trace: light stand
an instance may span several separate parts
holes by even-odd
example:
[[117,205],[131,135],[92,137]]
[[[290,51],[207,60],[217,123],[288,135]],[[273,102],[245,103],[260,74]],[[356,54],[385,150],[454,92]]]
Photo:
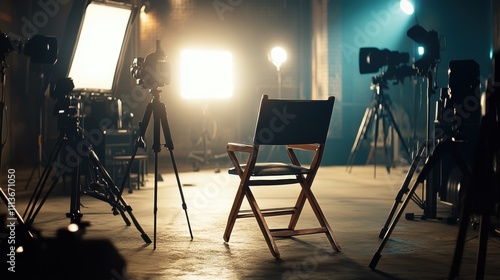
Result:
[[[287,59],[287,54],[285,50],[281,47],[277,46],[279,47],[274,47],[269,54],[269,60],[275,65],[277,73],[278,91],[278,98],[282,99],[282,87],[281,70],[281,66]],[[271,148],[268,154],[267,161],[270,161],[276,147],[277,146],[271,146]]]
[[278,91],[278,97],[281,98],[282,96],[282,87],[281,70],[281,66],[287,59],[287,54],[285,50],[281,47],[275,47],[271,50],[270,54],[270,58],[271,62],[275,65],[277,71]]

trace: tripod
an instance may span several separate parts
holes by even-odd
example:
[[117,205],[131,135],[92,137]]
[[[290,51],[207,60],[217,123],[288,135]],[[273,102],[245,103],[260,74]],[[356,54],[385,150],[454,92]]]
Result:
[[375,120],[374,139],[374,148],[375,153],[374,158],[374,177],[376,177],[376,164],[377,166],[376,155],[377,144],[379,129],[379,121],[382,120],[384,136],[383,139],[386,164],[386,169],[389,174],[392,163],[388,158],[388,148],[386,143],[388,127],[387,120],[390,122],[390,126],[394,128],[405,150],[409,156],[410,152],[403,138],[400,130],[396,123],[393,115],[390,109],[390,102],[389,97],[386,97],[382,88],[386,88],[387,81],[382,77],[379,82],[374,84],[375,89],[371,103],[366,109],[360,126],[349,156],[346,167],[347,171],[351,172],[353,163],[357,153],[361,145],[361,142],[367,138],[367,134],[373,123]]
[[[467,176],[470,172],[469,168],[459,152],[462,142],[456,141],[453,138],[449,138],[437,144],[432,154],[427,159],[421,171],[414,182],[411,188],[407,188],[411,182],[414,173],[416,169],[423,157],[422,156],[429,145],[426,143],[420,147],[414,159],[402,185],[396,197],[395,202],[391,210],[386,223],[380,233],[379,237],[383,239],[377,251],[369,264],[370,269],[375,269],[377,264],[381,257],[381,253],[397,224],[409,201],[415,199],[414,195],[417,187],[425,181],[435,165],[445,153],[449,153],[464,176]],[[407,194],[403,202],[402,199],[405,194]],[[420,200],[417,204],[424,204]],[[398,205],[402,202],[402,204],[398,210]]]
[[[68,107],[64,114],[59,117],[59,123],[60,134],[53,149],[50,154],[48,161],[49,163],[43,171],[40,179],[28,203],[23,217],[26,221],[26,226],[30,228],[41,209],[61,177],[67,174],[71,174],[71,190],[70,209],[66,216],[70,219],[71,223],[82,225],[81,217],[83,216],[80,210],[80,193],[83,193],[106,202],[112,206],[114,215],[120,214],[128,227],[132,224],[124,213],[127,212],[145,242],[149,244],[151,241],[138,222],[132,212],[132,207],[126,203],[125,199],[121,195],[120,191],[92,149],[91,144],[96,141],[80,127],[74,108]],[[81,175],[85,175],[88,180],[93,180],[86,189],[81,189]],[[44,188],[53,170],[56,174],[48,190],[44,193]],[[59,162],[58,159],[62,151],[64,151],[64,163]]]
[[[471,171],[465,159],[460,152],[464,145],[473,139],[465,139],[461,131],[464,125],[461,120],[460,122],[455,118],[452,124],[452,128],[451,135],[446,135],[438,142],[432,153],[430,153],[431,145],[430,139],[429,126],[427,126],[427,141],[419,149],[412,163],[394,203],[387,220],[379,235],[383,239],[378,249],[374,255],[369,265],[370,269],[375,269],[381,257],[381,253],[408,203],[411,200],[417,201],[418,206],[424,209],[424,215],[434,219],[436,215],[436,197],[437,193],[432,184],[427,184],[425,190],[427,199],[425,201],[417,200],[414,196],[416,188],[427,180],[434,166],[442,159],[445,154],[449,154],[465,179],[470,177]],[[455,115],[453,117],[458,117],[456,108],[460,105],[460,97],[464,97],[463,93],[470,93],[470,89],[476,88],[479,84],[479,65],[473,61],[452,61],[450,64],[450,93],[454,93],[445,101],[453,104],[448,109]],[[408,187],[410,183],[418,165],[423,158],[425,151],[425,163],[411,188]],[[432,72],[429,70],[427,74],[428,84],[428,100],[433,91],[432,84]],[[443,112],[438,112],[437,120],[443,120]],[[468,216],[467,221],[461,220],[467,228]],[[427,109],[428,113],[427,120],[431,119],[429,118],[429,104]],[[469,116],[470,121],[474,119],[470,114]],[[407,195],[403,202],[402,199],[406,193]],[[402,206],[398,206],[402,201]],[[459,75],[466,73],[468,75]]]
[[[155,154],[154,164],[155,168],[154,189],[154,243],[154,249],[156,249],[157,214],[157,202],[158,180],[158,154],[161,150],[160,137],[160,125],[163,132],[164,139],[166,143],[164,146],[169,150],[178,187],[182,202],[182,207],[184,210],[186,216],[189,232],[192,240],[193,238],[187,210],[187,206],[185,202],[176,164],[173,152],[174,147],[170,132],[167,118],[166,107],[160,100],[160,94],[161,90],[156,88],[149,90],[153,97],[152,101],[147,105],[145,113],[142,120],[139,124],[139,136],[136,142],[134,150],[126,170],[125,179],[129,176],[133,162],[139,148],[145,148],[146,144],[144,140],[145,135],[152,113],[154,118],[153,127],[153,144],[152,148]],[[124,179],[121,186],[120,193],[125,188],[126,180]]]

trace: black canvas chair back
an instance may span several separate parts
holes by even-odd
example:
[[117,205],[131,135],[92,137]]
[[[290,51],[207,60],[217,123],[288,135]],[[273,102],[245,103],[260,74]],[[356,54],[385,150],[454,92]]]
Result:
[[262,98],[254,138],[254,144],[265,145],[279,145],[296,144],[319,143],[325,143],[327,136],[335,98],[331,97],[327,100],[295,100],[269,99],[266,94]]
[[[237,219],[242,218],[255,217],[267,244],[273,256],[279,258],[280,254],[274,238],[311,234],[325,234],[334,251],[340,251],[340,246],[333,237],[332,230],[313,193],[311,187],[321,162],[333,109],[335,98],[331,97],[326,100],[292,100],[270,99],[265,94],[261,101],[253,144],[235,143],[227,143],[227,153],[234,167],[229,169],[229,173],[240,177],[240,183],[229,216],[224,235],[224,240],[228,242]],[[262,186],[278,186],[288,188],[294,186],[300,186],[300,192],[294,206],[262,209],[259,206],[251,188]],[[289,162],[257,162],[257,156],[262,145],[281,145],[285,147],[289,158]],[[319,223],[319,227],[303,229],[297,229],[297,223],[307,200]],[[280,216],[289,214],[288,228],[270,229],[264,217],[271,216]],[[296,154],[297,149],[312,154],[312,159],[304,165],[299,160]],[[240,209],[246,197],[251,209],[244,210]]]

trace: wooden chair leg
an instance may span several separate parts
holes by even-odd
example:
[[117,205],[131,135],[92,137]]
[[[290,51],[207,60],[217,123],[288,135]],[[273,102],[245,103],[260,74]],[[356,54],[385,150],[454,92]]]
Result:
[[241,206],[245,195],[244,191],[242,186],[240,186],[235,197],[235,199],[229,215],[225,231],[223,237],[223,239],[227,242],[229,241],[231,233],[234,227]]
[[310,189],[310,186],[303,186],[304,193],[308,200],[321,226],[326,228],[327,230],[326,235],[333,249],[338,252],[342,250],[339,244],[335,239],[333,236],[333,232],[316,199],[314,195]]
[[305,205],[306,197],[303,190],[301,190],[294,208],[295,208],[295,211],[291,216],[288,228],[289,229],[294,230],[298,222],[300,216],[304,205]]
[[253,212],[259,226],[267,244],[272,254],[276,258],[280,258],[280,254],[277,246],[267,224],[261,211],[250,189],[247,189],[246,194],[247,199]]

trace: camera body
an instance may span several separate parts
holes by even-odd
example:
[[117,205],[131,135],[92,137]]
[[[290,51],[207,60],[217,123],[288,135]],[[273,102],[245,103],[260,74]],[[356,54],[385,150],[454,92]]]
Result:
[[381,75],[372,77],[372,84],[377,85],[379,84],[384,85],[389,80],[393,80],[403,82],[406,76],[407,77],[413,76],[417,74],[417,70],[411,66],[407,65],[409,61],[409,53],[404,52],[392,51],[385,49],[379,49],[371,47],[361,48],[359,54],[359,69],[361,74],[372,73],[378,72],[380,68],[387,66]]
[[387,66],[390,68],[394,68],[401,64],[405,64],[409,62],[409,53],[404,53],[396,51],[391,51],[387,49],[379,49],[371,47],[361,48],[359,54],[359,66],[360,74],[373,73],[378,72],[380,67]]
[[170,66],[164,53],[161,49],[159,40],[157,40],[156,45],[156,51],[148,55],[145,59],[141,57],[134,58],[133,63],[130,68],[131,74],[136,80],[136,84],[141,86],[146,89],[153,89],[167,85],[170,83]]

